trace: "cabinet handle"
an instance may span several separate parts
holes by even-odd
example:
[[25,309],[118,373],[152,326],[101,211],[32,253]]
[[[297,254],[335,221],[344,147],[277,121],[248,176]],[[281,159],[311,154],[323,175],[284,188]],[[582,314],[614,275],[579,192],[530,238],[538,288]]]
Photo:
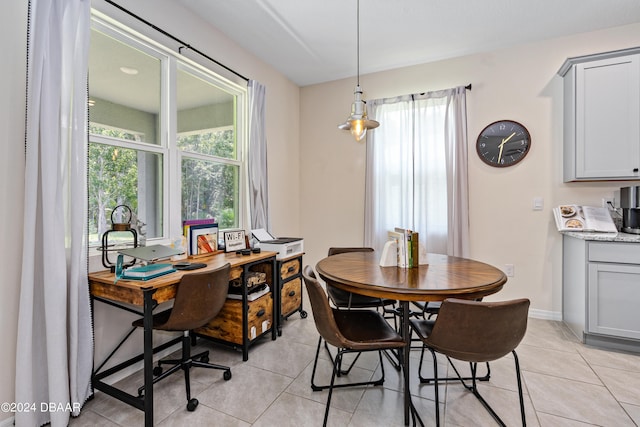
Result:
[[293,290],[289,292],[288,296],[292,297],[293,296],[295,295],[295,290],[294,292]]
[[[294,266],[290,266],[287,271],[287,272],[291,273],[291,272],[295,271],[295,267]],[[637,172],[637,169],[636,170]]]
[[261,309],[257,312],[256,317],[261,317],[265,314],[265,310],[263,309]]
[[639,170],[639,168],[634,168],[633,171],[635,173],[637,173]]

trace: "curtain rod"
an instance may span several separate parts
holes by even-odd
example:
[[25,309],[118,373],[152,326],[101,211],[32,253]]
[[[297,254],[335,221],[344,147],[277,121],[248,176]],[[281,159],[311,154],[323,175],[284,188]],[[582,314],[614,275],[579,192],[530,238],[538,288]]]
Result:
[[182,55],[181,51],[183,48],[187,48],[209,60],[248,82],[250,80],[241,74],[223,64],[200,51],[194,48],[188,44],[169,33],[165,31],[141,17],[128,10],[111,0],[103,0],[107,3],[115,7],[134,18],[149,26],[155,30],[177,42],[183,45],[178,48],[178,53]]
[[465,86],[465,89],[471,91],[472,89],[472,84],[469,84]]

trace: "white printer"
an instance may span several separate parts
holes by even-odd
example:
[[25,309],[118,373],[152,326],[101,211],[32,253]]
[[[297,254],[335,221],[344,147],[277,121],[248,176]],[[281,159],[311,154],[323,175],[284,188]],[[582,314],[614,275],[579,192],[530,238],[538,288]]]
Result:
[[304,250],[302,238],[281,237],[277,239],[264,229],[258,229],[256,230],[252,230],[252,235],[259,243],[261,250],[277,252],[276,259],[283,259],[303,252]]

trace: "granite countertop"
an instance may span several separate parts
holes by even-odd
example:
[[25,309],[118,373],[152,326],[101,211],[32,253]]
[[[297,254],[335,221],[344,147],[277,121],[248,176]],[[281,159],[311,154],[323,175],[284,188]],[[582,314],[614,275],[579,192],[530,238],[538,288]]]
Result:
[[616,233],[618,234],[609,233],[587,232],[568,232],[564,231],[566,232],[562,232],[563,235],[580,239],[585,240],[602,241],[617,242],[621,242],[640,243],[640,234],[632,234],[621,232]]

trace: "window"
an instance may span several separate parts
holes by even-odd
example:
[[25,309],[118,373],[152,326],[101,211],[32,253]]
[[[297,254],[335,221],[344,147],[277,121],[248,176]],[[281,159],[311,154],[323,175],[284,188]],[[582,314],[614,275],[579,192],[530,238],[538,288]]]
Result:
[[397,227],[406,228],[419,232],[420,242],[428,252],[444,253],[459,256],[466,256],[468,242],[467,156],[465,87],[441,91],[369,101],[371,117],[383,124],[367,137],[367,153],[365,245],[381,250],[388,239],[387,232]]
[[104,232],[110,229],[111,211],[120,204],[128,205],[144,226],[146,239],[168,239],[181,233],[181,222],[186,219],[217,218],[221,228],[244,228],[244,133],[246,88],[226,80],[201,65],[178,56],[173,52],[97,14],[93,16],[89,63],[89,218],[89,243],[94,246],[98,245]]

